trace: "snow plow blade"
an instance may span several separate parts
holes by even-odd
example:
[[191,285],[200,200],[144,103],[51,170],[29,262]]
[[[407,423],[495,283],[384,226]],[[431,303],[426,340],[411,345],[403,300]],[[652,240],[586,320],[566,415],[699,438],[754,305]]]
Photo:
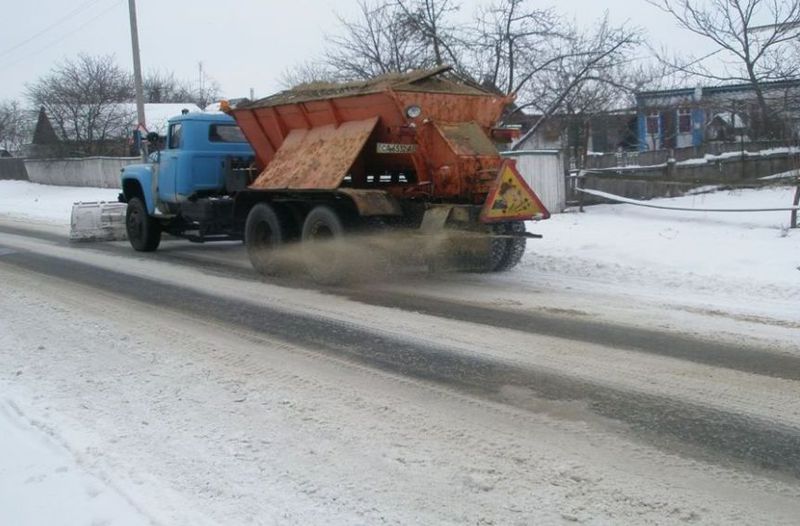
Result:
[[127,239],[125,224],[126,204],[122,203],[96,202],[79,202],[73,204],[71,216],[70,234],[69,239],[74,242],[89,241],[104,241],[123,240]]

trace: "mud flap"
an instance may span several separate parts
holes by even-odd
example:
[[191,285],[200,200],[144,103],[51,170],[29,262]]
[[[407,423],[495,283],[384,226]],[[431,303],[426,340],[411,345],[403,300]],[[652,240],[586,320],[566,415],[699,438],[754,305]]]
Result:
[[73,204],[71,216],[69,240],[74,242],[89,241],[102,241],[123,240],[127,239],[125,221],[127,204],[121,203],[94,202],[79,202]]

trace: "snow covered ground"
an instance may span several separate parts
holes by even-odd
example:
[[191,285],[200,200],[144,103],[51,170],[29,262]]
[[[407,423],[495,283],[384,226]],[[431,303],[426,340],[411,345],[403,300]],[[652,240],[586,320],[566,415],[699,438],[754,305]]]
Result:
[[[796,517],[794,488],[772,491],[771,481],[741,482],[739,473],[727,473],[619,441],[617,434],[590,432],[592,444],[583,443],[587,430],[583,421],[533,422],[468,399],[463,405],[453,394],[403,379],[332,362],[257,335],[227,331],[117,299],[5,270],[0,302],[0,448],[0,524],[161,524],[250,523],[269,516],[292,524],[331,523],[465,523],[500,504],[510,504],[500,517],[538,518],[543,523],[683,522],[754,523],[770,508],[775,524]],[[789,213],[700,213],[642,209],[629,205],[598,205],[528,226],[546,238],[532,242],[520,268],[505,275],[472,276],[458,290],[471,295],[480,287],[505,300],[542,301],[544,287],[574,290],[572,309],[581,292],[592,287],[654,296],[665,303],[676,301],[754,310],[785,323],[765,326],[764,331],[785,331],[796,343],[800,312],[800,230],[788,230]],[[654,357],[635,357],[626,351],[576,347],[574,343],[510,338],[507,331],[482,327],[474,333],[441,318],[418,321],[419,314],[394,309],[385,327],[400,334],[435,335],[521,360],[540,357],[545,365],[577,375],[597,374],[632,391],[659,388],[662,395],[741,409],[796,416],[794,385],[762,376],[756,385],[769,384],[759,407],[745,395],[709,396],[740,384],[744,390],[757,383],[735,371],[721,371]],[[117,190],[44,186],[19,181],[0,181],[0,218],[67,229],[72,201],[116,200]],[[794,189],[787,187],[716,193],[657,200],[658,204],[708,208],[756,208],[790,206]],[[375,321],[376,307],[294,288],[275,301],[262,289],[258,298],[287,308],[311,295],[316,309],[351,323]],[[243,296],[240,289],[271,286],[214,277],[161,260],[124,259],[126,271],[152,275],[153,266],[165,267],[163,278],[191,280],[196,286]],[[85,253],[121,267],[122,255]],[[418,294],[438,293],[449,284],[445,277],[441,288],[429,283]],[[53,255],[76,250],[53,244],[42,249]],[[679,375],[694,383],[658,384]],[[43,314],[50,330],[40,331]],[[465,418],[462,405],[475,409]],[[314,449],[295,448],[312,441]]]
[[[800,229],[789,229],[790,212],[697,212],[647,209],[628,204],[610,204],[587,207],[585,214],[574,211],[553,216],[550,220],[530,225],[529,230],[545,235],[543,240],[531,242],[523,266],[528,273],[549,272],[626,288],[657,289],[672,297],[701,296],[736,308],[774,299],[770,314],[777,316],[800,316],[796,306],[800,303]],[[794,187],[770,187],[772,188],[725,191],[650,201],[662,205],[679,207],[744,209],[790,207],[794,193]],[[780,311],[790,304],[796,305],[792,313]]]
[[44,185],[23,181],[10,181],[2,180],[0,184],[0,218],[5,218],[26,221],[33,221],[52,225],[65,226],[69,225],[72,206],[74,202],[81,201],[85,202],[100,201],[117,202],[118,189],[57,186]]

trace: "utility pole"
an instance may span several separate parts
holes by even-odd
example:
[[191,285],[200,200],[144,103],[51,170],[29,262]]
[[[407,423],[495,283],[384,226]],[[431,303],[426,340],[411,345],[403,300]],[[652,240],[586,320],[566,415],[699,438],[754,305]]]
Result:
[[144,99],[140,57],[139,52],[138,30],[137,25],[135,0],[129,0],[130,23],[134,72],[134,77],[138,122],[136,132],[139,136],[140,151],[142,155],[143,161],[147,161],[147,148],[141,130],[146,130],[146,126],[144,106]]
[[204,88],[203,83],[204,79],[203,70],[203,62],[199,60],[198,65],[198,101],[198,105],[202,105],[204,109],[208,102],[205,98]]

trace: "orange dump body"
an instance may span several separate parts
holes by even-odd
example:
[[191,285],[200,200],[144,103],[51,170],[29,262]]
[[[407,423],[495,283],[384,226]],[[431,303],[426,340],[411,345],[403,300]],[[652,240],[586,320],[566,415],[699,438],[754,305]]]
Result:
[[249,188],[261,190],[291,190],[380,189],[398,198],[424,198],[458,203],[481,204],[491,189],[502,160],[489,135],[509,99],[447,76],[448,67],[435,70],[388,76],[361,83],[309,85],[283,92],[261,100],[241,104],[230,111],[254,149],[260,174]]

